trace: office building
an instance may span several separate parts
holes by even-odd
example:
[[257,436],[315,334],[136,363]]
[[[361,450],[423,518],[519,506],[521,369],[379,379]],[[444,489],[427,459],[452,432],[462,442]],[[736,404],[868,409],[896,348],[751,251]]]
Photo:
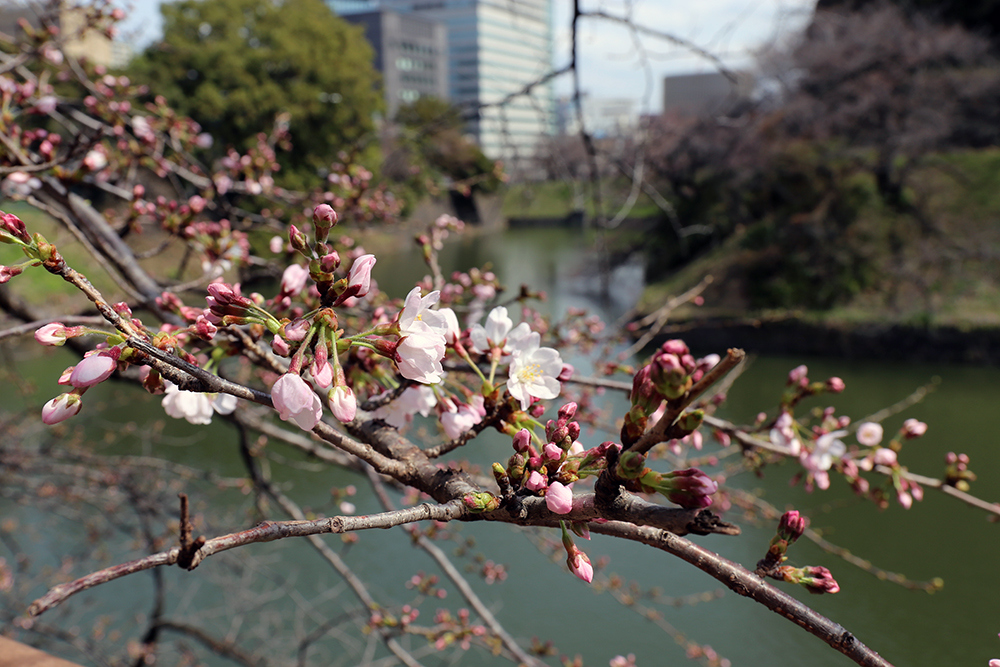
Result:
[[529,164],[542,137],[553,133],[555,122],[555,100],[551,82],[534,85],[529,95],[517,95],[537,82],[552,69],[552,33],[551,0],[382,0],[364,4],[356,0],[330,0],[335,11],[345,14],[373,7],[414,14],[443,23],[447,27],[449,95],[450,102],[468,107],[476,115],[467,128],[488,157],[505,160],[509,167],[516,170]]
[[447,31],[443,24],[415,14],[402,14],[384,9],[344,15],[345,20],[365,27],[365,36],[375,50],[375,67],[381,72],[387,117],[394,118],[399,107],[425,96],[448,99]]
[[747,72],[735,72],[735,82],[718,72],[666,76],[663,81],[663,112],[691,116],[708,116],[726,113],[751,96],[755,83],[753,75]]

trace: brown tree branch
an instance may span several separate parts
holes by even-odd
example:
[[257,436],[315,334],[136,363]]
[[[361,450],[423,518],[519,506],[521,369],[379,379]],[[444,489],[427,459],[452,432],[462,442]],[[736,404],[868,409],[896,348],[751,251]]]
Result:
[[890,663],[864,644],[842,626],[828,619],[739,565],[667,531],[646,527],[641,527],[621,522],[610,522],[602,524],[592,524],[591,531],[640,542],[674,555],[702,570],[741,596],[748,597],[798,625],[864,667],[892,667]]
[[[426,520],[448,521],[463,516],[466,511],[460,500],[442,505],[422,504],[414,507],[374,515],[354,516],[340,516],[310,520],[266,521],[252,528],[206,540],[205,544],[196,552],[188,569],[193,570],[206,558],[221,552],[250,544],[267,542],[290,537],[300,537],[378,528],[384,529],[405,523]],[[178,564],[181,547],[174,547],[169,550],[103,569],[70,582],[56,586],[29,606],[28,615],[36,616],[56,606],[74,594],[101,584],[141,571],[165,565]]]

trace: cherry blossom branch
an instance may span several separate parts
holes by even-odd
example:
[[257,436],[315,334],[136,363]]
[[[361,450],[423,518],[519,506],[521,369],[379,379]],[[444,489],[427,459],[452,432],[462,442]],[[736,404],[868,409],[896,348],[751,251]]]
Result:
[[750,598],[798,625],[864,667],[892,667],[890,663],[864,644],[842,626],[825,617],[741,566],[668,531],[646,527],[640,527],[617,521],[590,525],[593,532],[640,542],[674,555],[702,570],[741,596]]
[[[883,581],[888,581],[908,589],[929,592],[934,592],[940,589],[942,582],[938,577],[928,581],[912,581],[904,575],[877,567],[868,561],[855,555],[845,548],[839,546],[828,541],[817,531],[807,527],[802,535],[824,550],[836,556],[848,563],[874,576]],[[770,503],[746,491],[734,489],[730,491],[730,496],[736,505],[745,509],[758,512],[763,519],[773,521],[779,520],[783,513]]]
[[[1000,516],[1000,503],[991,503],[947,484],[944,480],[925,476],[908,471],[894,472],[892,468],[884,466],[875,466],[874,471],[886,476],[897,474],[903,478],[917,483],[925,487],[932,488],[981,510]],[[770,442],[751,435],[734,424],[722,419],[706,415],[703,422],[726,433],[742,445],[774,452],[786,456],[796,456],[787,448],[775,445]],[[899,405],[914,403],[913,396],[926,394],[926,388],[922,388],[909,397],[894,406],[875,414],[879,415],[894,409]]]

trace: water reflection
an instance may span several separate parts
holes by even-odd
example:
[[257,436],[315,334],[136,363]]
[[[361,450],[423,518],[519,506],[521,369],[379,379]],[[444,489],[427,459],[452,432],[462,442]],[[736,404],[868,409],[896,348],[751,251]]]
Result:
[[[989,524],[983,514],[933,492],[908,512],[894,505],[884,512],[856,498],[837,480],[829,492],[810,494],[788,484],[791,466],[774,466],[761,479],[745,473],[729,480],[735,487],[759,493],[772,504],[803,510],[828,539],[879,566],[918,579],[943,576],[946,588],[932,597],[885,583],[802,541],[793,548],[791,563],[829,565],[843,588],[839,595],[819,597],[791,592],[849,629],[897,665],[982,664],[1000,653],[996,524]],[[636,600],[663,615],[655,622],[566,573],[561,561],[554,564],[516,529],[471,524],[449,527],[456,541],[443,543],[461,567],[476,571],[484,558],[504,564],[510,577],[491,586],[472,573],[470,581],[512,635],[529,645],[532,637],[552,640],[562,656],[585,655],[587,664],[604,665],[615,654],[636,653],[639,665],[684,664],[684,652],[662,628],[663,621],[678,627],[693,641],[710,644],[735,665],[844,665],[846,659],[774,613],[728,592],[718,599],[679,608],[647,598]],[[294,660],[294,641],[357,607],[337,576],[307,546],[289,541],[253,547],[212,559],[192,574],[171,570],[165,574],[172,593],[168,614],[238,638],[261,632],[274,639],[267,652]],[[994,369],[806,360],[815,379],[837,374],[847,382],[847,392],[829,401],[841,412],[859,417],[899,400],[937,374],[942,387],[919,406],[886,422],[888,432],[913,415],[931,425],[927,436],[906,445],[900,460],[916,471],[939,476],[946,450],[968,452],[980,477],[973,491],[989,500],[1000,496],[1000,452],[993,434],[1000,432],[1000,411],[995,410],[997,373]],[[641,292],[641,265],[622,267],[612,276],[610,298],[601,298],[595,259],[582,235],[566,230],[526,230],[461,238],[445,247],[441,264],[457,271],[489,263],[512,293],[523,282],[548,292],[550,313],[585,307],[612,322],[629,310]],[[147,453],[230,476],[241,476],[236,434],[220,421],[205,429],[165,418],[157,400],[120,385],[95,390],[94,399],[126,407],[75,425],[78,438],[102,453]],[[377,599],[413,602],[419,596],[405,585],[413,571],[435,572],[434,563],[393,531],[364,533],[356,544],[327,540],[370,585]],[[722,586],[693,568],[649,548],[596,536],[586,548],[592,559],[609,558],[605,571],[671,598],[718,591]],[[299,455],[270,444],[272,478],[315,514],[336,513],[330,490],[354,484],[362,491],[353,500],[360,512],[376,512],[379,506],[356,474],[317,468]],[[722,417],[748,423],[759,410],[773,410],[788,370],[802,359],[758,358],[731,391]],[[134,638],[137,614],[149,613],[150,576],[141,575],[82,594],[66,604],[75,615],[127,611],[111,626]],[[229,531],[257,521],[256,498],[241,491],[191,481],[186,488],[202,504],[205,534]],[[760,527],[734,509],[726,518],[743,526],[743,536],[693,538],[735,561],[752,565],[763,553],[774,528]],[[370,643],[360,633],[337,630],[311,644],[306,654],[312,664],[354,664]],[[383,289],[402,297],[427,271],[415,253],[380,259],[374,274]],[[29,403],[39,407],[53,390],[52,378],[69,362],[56,351],[29,362],[15,361],[18,370],[44,387]],[[49,533],[37,542],[25,541],[31,556],[55,564],[81,537],[81,526],[66,525],[62,542]],[[465,452],[472,463],[484,466],[508,456],[510,440],[488,433]],[[142,547],[108,534],[99,547],[112,560],[142,552]],[[34,508],[0,503],[5,518],[27,525],[43,521]],[[446,599],[425,601],[420,622],[428,626],[437,606],[462,607],[454,590],[445,583]],[[506,664],[479,651],[457,659],[463,664]],[[221,607],[238,613],[242,630],[214,617]],[[603,433],[583,433],[588,447],[608,438]],[[416,424],[415,432],[434,437],[431,423]],[[447,664],[452,656],[426,658],[426,664]],[[608,396],[619,414],[625,398]],[[9,544],[1,545],[0,556],[13,558]],[[240,595],[253,587],[262,598]],[[263,646],[259,634],[246,648]],[[88,665],[86,657],[73,653],[71,658]],[[208,664],[227,664],[221,659],[207,657]],[[122,437],[103,443],[104,433]],[[90,404],[85,415],[98,415]]]

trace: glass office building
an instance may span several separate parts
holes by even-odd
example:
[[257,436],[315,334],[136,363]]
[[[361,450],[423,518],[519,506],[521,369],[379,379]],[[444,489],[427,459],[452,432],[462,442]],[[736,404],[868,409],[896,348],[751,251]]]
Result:
[[450,101],[477,110],[477,118],[470,122],[468,129],[489,157],[506,161],[511,169],[521,169],[529,163],[541,138],[552,133],[555,125],[555,100],[551,82],[535,85],[527,96],[518,94],[552,70],[553,52],[551,0],[384,0],[368,2],[361,0],[330,0],[331,7],[338,13],[345,14],[382,9],[417,14],[442,23],[447,27],[448,55],[448,92]]

